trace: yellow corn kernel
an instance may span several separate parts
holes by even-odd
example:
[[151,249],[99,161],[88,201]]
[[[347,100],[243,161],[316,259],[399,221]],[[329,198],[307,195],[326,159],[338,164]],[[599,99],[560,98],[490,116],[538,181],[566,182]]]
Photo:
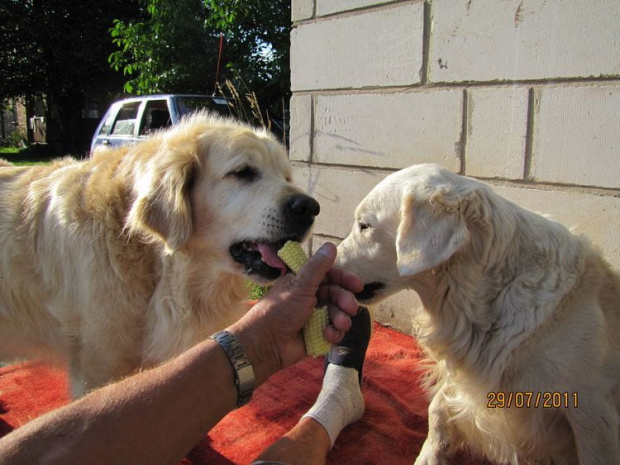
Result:
[[290,269],[296,274],[298,273],[300,269],[305,263],[308,259],[307,255],[299,243],[295,241],[287,241],[282,248],[280,248],[277,254]]
[[330,351],[332,345],[324,338],[324,330],[329,323],[329,319],[327,305],[319,308],[315,308],[310,319],[308,321],[304,327],[303,332],[305,345],[307,354],[314,357],[324,355]]
[[[311,356],[318,356],[326,354],[331,349],[331,344],[325,339],[323,334],[324,330],[329,323],[329,319],[327,306],[322,307],[314,310],[312,315],[304,327],[303,334],[307,354]],[[297,274],[308,258],[305,252],[298,242],[294,241],[289,241],[278,251],[278,255],[291,270]]]

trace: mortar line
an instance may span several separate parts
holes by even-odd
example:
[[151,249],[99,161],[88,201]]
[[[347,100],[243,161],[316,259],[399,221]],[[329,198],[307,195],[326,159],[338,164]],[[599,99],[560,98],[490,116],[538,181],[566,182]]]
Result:
[[431,11],[432,5],[428,0],[425,0],[423,6],[423,28],[422,51],[422,66],[420,72],[420,85],[427,85],[429,80],[430,74],[429,62],[430,58],[430,50],[432,15]]
[[534,151],[534,135],[536,120],[536,91],[534,87],[531,87],[528,91],[528,109],[526,131],[523,178],[524,181],[533,181],[531,176],[533,151]]
[[462,95],[463,100],[462,109],[462,118],[459,156],[460,158],[460,169],[459,174],[464,175],[466,174],[467,162],[467,132],[469,124],[469,96],[468,89],[464,88]]
[[[548,182],[550,181],[533,181],[529,180],[479,176],[470,176],[476,179],[489,184],[537,190],[563,192],[569,192],[609,197],[620,198],[620,189],[614,188],[594,186],[585,186]],[[332,168],[350,171],[360,171],[372,173],[380,173],[388,175],[406,167],[378,167],[319,162],[311,163],[304,161],[292,161],[293,166],[304,166],[322,168],[328,169]]]
[[310,118],[309,151],[310,151],[308,163],[313,164],[315,156],[315,140],[316,136],[315,131],[315,98],[316,98],[314,94],[312,94],[310,100]]

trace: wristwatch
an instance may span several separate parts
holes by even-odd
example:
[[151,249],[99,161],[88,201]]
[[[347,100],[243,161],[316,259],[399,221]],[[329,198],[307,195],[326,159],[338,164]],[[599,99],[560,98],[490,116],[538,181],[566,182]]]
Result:
[[209,337],[215,340],[223,348],[232,364],[238,393],[237,409],[249,402],[252,396],[255,385],[255,378],[253,368],[242,347],[239,341],[235,335],[226,330],[223,330]]

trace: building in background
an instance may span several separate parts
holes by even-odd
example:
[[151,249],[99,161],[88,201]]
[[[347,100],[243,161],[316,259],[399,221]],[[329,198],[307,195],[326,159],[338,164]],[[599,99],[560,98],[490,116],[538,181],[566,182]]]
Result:
[[[292,0],[291,79],[292,84],[290,151],[297,181],[318,199],[322,208],[314,230],[313,249],[326,240],[337,242],[347,235],[353,223],[353,209],[372,187],[391,172],[415,163],[432,162],[487,182],[501,195],[530,210],[544,213],[592,239],[615,268],[620,268],[620,80],[620,2],[613,0],[581,1],[539,0],[407,0]],[[376,309],[378,319],[411,332],[411,312],[421,305],[413,292],[399,294]]]

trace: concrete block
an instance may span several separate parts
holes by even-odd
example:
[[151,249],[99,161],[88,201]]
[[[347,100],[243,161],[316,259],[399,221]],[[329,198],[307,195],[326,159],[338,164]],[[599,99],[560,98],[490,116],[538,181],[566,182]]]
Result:
[[620,95],[620,86],[616,85],[543,87],[540,92],[539,105],[532,158],[531,174],[532,180],[620,189]]
[[430,82],[441,82],[515,80],[578,77],[620,76],[620,40],[620,3],[616,0],[580,1],[562,0],[546,1],[534,0],[433,0],[432,5],[432,35],[430,57]]
[[468,91],[468,129],[466,149],[466,175],[490,178],[496,177],[508,179],[522,179],[524,172],[528,110],[528,87],[495,87],[493,88],[475,88]]
[[312,117],[312,95],[298,95],[294,94],[291,99],[290,104],[290,146],[289,159],[297,161],[311,161]]
[[344,238],[349,234],[354,222],[354,211],[358,204],[376,184],[386,177],[389,173],[351,168],[341,168],[293,163],[293,176],[295,184],[299,186],[315,198],[321,206],[321,213],[317,216],[314,229],[314,233],[335,237]]
[[324,243],[329,242],[337,246],[341,241],[343,239],[332,237],[326,236],[322,236],[314,234],[310,240],[312,253],[315,253]]
[[291,18],[292,22],[295,22],[312,18],[314,14],[314,0],[292,0],[291,7]]
[[571,229],[574,233],[585,235],[600,249],[607,260],[620,272],[620,243],[618,239],[618,231],[620,231],[620,197],[609,195],[597,195],[572,191],[550,190],[544,190],[533,188],[523,188],[500,186],[490,184],[498,194],[515,203],[534,212],[545,215]]
[[344,11],[363,8],[383,4],[390,3],[395,0],[340,0],[336,1],[332,0],[317,0],[317,15],[320,16],[332,14]]
[[393,86],[414,84],[420,82],[420,73],[422,62],[423,3],[405,4],[368,13],[363,13],[342,17],[335,17],[312,23],[299,25],[291,32],[291,86],[293,91],[320,89],[359,88],[369,86]]
[[315,101],[315,150],[314,159],[316,162],[400,169],[415,163],[435,162],[455,171],[460,169],[460,142],[461,138],[463,93],[459,90],[433,90],[429,91],[381,94],[318,95]]

